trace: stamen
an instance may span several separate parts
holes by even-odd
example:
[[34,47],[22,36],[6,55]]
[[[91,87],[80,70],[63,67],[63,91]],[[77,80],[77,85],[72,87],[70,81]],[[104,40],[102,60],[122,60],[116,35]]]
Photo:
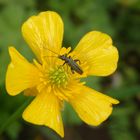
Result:
[[60,86],[66,86],[68,79],[68,75],[66,71],[65,71],[63,67],[58,67],[54,69],[49,72],[49,78],[51,83],[59,87]]

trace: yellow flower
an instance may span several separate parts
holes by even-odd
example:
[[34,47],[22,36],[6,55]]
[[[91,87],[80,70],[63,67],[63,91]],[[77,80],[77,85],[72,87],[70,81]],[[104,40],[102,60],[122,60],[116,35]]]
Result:
[[[61,115],[61,111],[63,107],[63,102],[66,101],[70,103],[77,113],[80,118],[85,122],[90,125],[97,126],[108,118],[112,111],[112,104],[118,104],[119,101],[110,97],[100,93],[92,89],[85,86],[83,82],[80,82],[80,78],[85,77],[91,75],[102,76],[106,76],[112,73],[116,70],[118,58],[118,52],[116,48],[112,45],[112,41],[110,37],[103,33],[96,31],[92,31],[86,34],[80,41],[74,50],[75,51],[70,52],[71,48],[70,47],[67,49],[62,47],[63,29],[64,31],[63,22],[60,16],[56,13],[51,11],[41,12],[39,15],[30,17],[22,26],[22,33],[24,38],[38,59],[36,61],[34,58],[33,63],[28,62],[14,47],[10,47],[9,51],[11,59],[11,62],[8,67],[6,78],[6,88],[8,93],[13,96],[18,94],[23,91],[25,91],[25,94],[31,96],[35,96],[34,100],[31,103],[25,110],[23,113],[23,118],[27,121],[34,124],[47,126],[55,130],[62,138],[64,135],[63,125]],[[80,74],[74,70],[74,74],[71,70],[71,68],[68,64],[63,65],[64,61],[58,58],[58,54],[62,55],[67,54],[74,60],[78,59],[81,62],[75,62],[80,66],[83,71],[83,74]]]

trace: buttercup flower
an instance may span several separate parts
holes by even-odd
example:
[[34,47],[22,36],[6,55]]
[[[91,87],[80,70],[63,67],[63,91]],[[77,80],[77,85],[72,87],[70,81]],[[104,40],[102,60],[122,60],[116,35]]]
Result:
[[[100,93],[84,85],[86,83],[80,82],[81,78],[91,75],[100,76],[106,76],[112,73],[116,70],[118,58],[118,52],[116,48],[112,45],[112,41],[110,37],[106,34],[96,31],[92,31],[86,34],[80,41],[74,50],[72,52],[70,47],[67,49],[62,46],[63,30],[64,30],[62,18],[56,13],[51,11],[46,12],[41,12],[39,15],[30,17],[22,26],[22,33],[24,38],[38,59],[36,61],[34,58],[33,63],[28,62],[14,47],[9,47],[9,51],[11,59],[11,62],[8,67],[6,78],[6,88],[8,93],[13,96],[18,94],[23,91],[25,91],[24,93],[29,96],[36,96],[33,100],[23,113],[23,118],[27,121],[34,124],[48,126],[54,130],[62,137],[64,136],[63,123],[62,124],[61,112],[63,105],[64,101],[69,102],[77,113],[80,118],[86,123],[90,125],[96,126],[100,124],[108,118],[112,111],[112,104],[118,104],[119,101],[110,97]],[[75,62],[81,69],[83,72],[81,74],[71,69],[72,66],[65,64],[63,65],[64,61],[57,57],[64,54],[68,54],[73,60],[80,60]]]

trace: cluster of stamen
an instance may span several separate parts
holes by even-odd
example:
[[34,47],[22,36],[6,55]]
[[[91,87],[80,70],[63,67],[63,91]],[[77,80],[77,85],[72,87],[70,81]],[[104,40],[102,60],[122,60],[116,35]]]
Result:
[[50,70],[49,75],[49,79],[51,83],[57,86],[66,86],[66,85],[68,81],[68,74],[67,73],[62,66],[60,67],[58,67]]

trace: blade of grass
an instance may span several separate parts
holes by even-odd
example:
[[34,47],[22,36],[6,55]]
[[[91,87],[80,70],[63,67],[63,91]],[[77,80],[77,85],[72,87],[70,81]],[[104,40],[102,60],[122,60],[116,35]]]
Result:
[[31,101],[33,98],[34,97],[32,97],[28,98],[16,111],[9,117],[9,119],[0,126],[0,136],[10,124],[11,123],[13,122],[20,117],[23,111],[26,107]]

